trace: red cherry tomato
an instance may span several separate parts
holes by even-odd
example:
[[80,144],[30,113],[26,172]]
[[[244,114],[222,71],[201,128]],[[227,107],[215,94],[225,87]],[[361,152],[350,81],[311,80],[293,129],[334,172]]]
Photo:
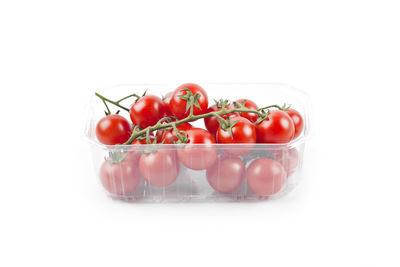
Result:
[[[217,119],[218,118],[214,116],[212,117],[208,117],[204,119],[204,122],[205,126],[210,133],[215,137],[216,137],[216,134],[219,127],[219,123]],[[220,111],[222,108],[215,106],[217,105],[213,105],[207,109],[206,113],[218,111]],[[232,118],[238,116],[238,113],[232,113],[222,116],[225,120],[228,117]],[[232,106],[228,106],[227,109],[231,109],[235,107]]]
[[[182,148],[178,148],[178,156],[183,165],[190,169],[197,170],[207,169],[213,165],[217,157],[218,149],[214,146],[215,142],[214,137],[207,131],[203,129],[199,128],[193,128],[186,131],[189,140],[187,144]],[[197,146],[193,144],[202,144],[201,146]]]
[[287,179],[287,174],[283,166],[278,162],[268,158],[261,158],[253,161],[248,167],[246,173],[247,185],[255,194],[263,196],[270,196],[275,194],[281,190]]
[[162,137],[165,131],[163,130],[157,130],[156,136],[157,142],[161,142],[162,141]]
[[274,151],[270,152],[271,157],[276,161],[280,162],[285,169],[288,175],[289,176],[295,172],[299,162],[299,157],[298,150],[295,148],[290,148],[288,149],[281,149]]
[[287,109],[286,112],[291,118],[292,119],[294,123],[295,131],[294,138],[296,138],[300,135],[303,130],[304,126],[303,118],[302,117],[298,111],[293,109]]
[[[160,141],[164,141],[164,144],[172,144],[177,141],[178,141],[178,138],[175,133],[173,129],[172,129],[164,132],[162,137]],[[194,127],[189,123],[184,123],[177,126],[178,131],[186,131]]]
[[120,115],[112,114],[113,115],[108,115],[104,117],[97,123],[96,130],[96,136],[99,141],[104,144],[109,145],[123,144],[129,139],[132,133],[132,128],[129,122],[125,118]]
[[176,152],[173,150],[160,148],[158,151],[146,154],[142,154],[140,158],[139,165],[140,172],[143,178],[150,184],[157,187],[165,187],[173,183],[177,178],[179,174],[179,163],[177,159]]
[[140,182],[140,175],[138,169],[138,160],[140,155],[139,153],[129,152],[125,159],[118,163],[114,163],[110,161],[104,161],[100,169],[100,179],[103,186],[109,193],[117,195],[128,195],[135,191]]
[[189,115],[190,109],[186,111],[187,104],[187,100],[180,98],[179,96],[187,95],[187,91],[183,89],[189,89],[194,96],[197,92],[201,95],[198,101],[200,108],[195,106],[194,105],[193,114],[198,115],[205,113],[207,109],[208,105],[208,98],[207,94],[203,88],[196,84],[192,83],[187,83],[180,86],[173,92],[169,105],[171,112],[175,116],[179,119],[183,119]]
[[143,129],[149,126],[155,125],[159,120],[165,116],[165,105],[163,101],[159,97],[151,95],[147,95],[142,97],[135,101],[130,110],[130,117],[134,125],[138,125]]
[[257,139],[257,143],[286,143],[292,140],[294,135],[295,130],[293,121],[287,113],[283,111],[277,110],[272,110],[268,116],[268,118],[264,120],[260,123],[256,125]]
[[254,146],[256,142],[256,133],[255,126],[247,119],[243,117],[235,117],[230,120],[237,123],[232,127],[232,137],[229,132],[219,128],[217,132],[217,142],[225,144],[251,144],[249,145],[243,146],[236,148],[231,147],[227,146],[226,148],[222,148],[225,152],[237,156],[246,154],[251,151]]
[[162,99],[165,105],[165,108],[166,116],[171,116],[173,115],[169,107],[169,105],[172,95],[173,92],[169,92],[162,98],[164,99]]
[[237,157],[233,157],[219,156],[215,163],[212,167],[207,170],[207,179],[210,185],[217,191],[223,193],[230,193],[234,191],[239,188],[242,183],[244,179],[245,171],[245,166],[241,159]]
[[[147,142],[146,138],[142,139],[135,139],[132,143],[132,145],[143,144],[147,144]],[[150,140],[152,144],[155,139],[155,137],[151,135],[150,136]]]
[[[244,106],[250,109],[258,110],[258,107],[255,102],[252,101],[248,99],[240,99],[236,101],[234,101],[243,104],[244,101]],[[240,116],[245,118],[254,123],[255,122],[259,119],[258,115],[254,113],[244,112],[240,112]]]

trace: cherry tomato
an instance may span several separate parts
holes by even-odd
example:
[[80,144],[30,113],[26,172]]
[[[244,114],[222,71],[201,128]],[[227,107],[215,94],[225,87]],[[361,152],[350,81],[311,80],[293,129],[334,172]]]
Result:
[[[189,142],[182,148],[178,148],[178,156],[183,165],[191,169],[195,170],[199,170],[206,169],[212,166],[217,158],[218,149],[212,144],[215,144],[215,140],[213,136],[207,131],[203,129],[199,128],[193,128],[186,131]],[[197,146],[193,144],[202,144],[201,146]]]
[[128,195],[135,191],[140,182],[140,175],[138,169],[138,161],[140,154],[138,153],[130,152],[125,159],[118,163],[114,163],[110,161],[106,161],[101,165],[100,172],[100,179],[103,186],[109,193],[117,195]]
[[151,95],[146,95],[135,101],[130,110],[130,117],[134,125],[138,125],[143,129],[149,126],[155,125],[159,120],[165,116],[165,105],[163,101],[159,97]]
[[[252,101],[248,99],[240,99],[236,101],[234,101],[243,104],[244,101],[244,106],[250,109],[258,110],[258,107],[255,102]],[[244,112],[240,112],[240,116],[245,118],[254,123],[255,122],[259,119],[258,115],[254,113]]]
[[173,115],[169,107],[169,105],[172,95],[173,92],[169,92],[162,98],[164,99],[162,99],[165,105],[165,108],[166,116],[171,116]]
[[299,163],[299,159],[298,150],[295,148],[291,148],[287,149],[280,149],[275,151],[271,151],[270,154],[272,158],[273,159],[281,163],[282,165],[285,169],[288,175],[289,176],[295,172],[298,164]]
[[142,176],[148,183],[154,186],[159,187],[165,187],[173,183],[177,178],[179,174],[179,163],[177,159],[176,152],[173,150],[160,148],[158,151],[146,154],[142,154],[140,158],[139,165],[139,169]]
[[231,122],[236,122],[232,128],[232,137],[229,132],[219,128],[217,132],[217,142],[225,144],[252,144],[250,145],[242,146],[237,148],[233,148],[229,146],[222,148],[225,152],[237,156],[246,154],[251,151],[254,146],[256,142],[256,133],[255,126],[247,119],[243,117],[235,117],[231,119]]
[[162,137],[165,131],[163,130],[157,130],[156,136],[157,142],[161,142],[162,141]]
[[[144,139],[135,139],[132,143],[132,145],[143,144],[147,144],[147,142],[146,138],[142,138]],[[155,137],[151,135],[150,136],[150,140],[152,144],[155,139]]]
[[108,115],[104,117],[97,123],[96,130],[96,136],[99,141],[104,144],[109,145],[123,144],[129,139],[132,133],[132,128],[129,122],[125,118],[120,115],[112,114],[113,115]]
[[291,118],[293,120],[295,129],[295,133],[293,138],[297,138],[301,133],[303,131],[304,125],[303,119],[299,112],[297,110],[291,109],[287,109],[286,112]]
[[[161,140],[162,142],[163,140],[165,144],[172,144],[177,141],[178,141],[178,138],[175,133],[173,129],[172,129],[164,132],[162,137]],[[189,123],[184,123],[177,126],[178,131],[186,131],[194,127]]]
[[194,96],[197,92],[201,95],[198,101],[200,108],[194,105],[193,114],[198,115],[205,113],[208,107],[208,98],[207,94],[203,88],[196,84],[192,83],[187,83],[180,86],[173,92],[169,105],[171,112],[175,116],[179,119],[183,119],[189,115],[190,110],[189,108],[186,112],[187,102],[188,101],[178,97],[187,95],[187,91],[183,89],[189,89]]
[[260,123],[256,125],[257,141],[259,143],[286,143],[292,140],[294,135],[295,130],[293,121],[287,113],[283,111],[277,110],[273,110],[269,114],[267,119],[264,120]]
[[243,162],[240,158],[236,157],[219,156],[213,166],[207,170],[207,179],[210,185],[217,191],[223,193],[229,193],[234,191],[239,188],[242,183],[244,179],[245,171],[245,166]]
[[253,161],[248,167],[246,173],[247,185],[255,194],[263,196],[270,196],[275,194],[281,190],[287,179],[287,174],[283,166],[278,162],[268,158],[261,158]]
[[[205,126],[210,133],[215,137],[216,137],[216,134],[219,127],[219,123],[217,119],[218,118],[214,116],[212,117],[208,117],[204,119],[204,122]],[[213,105],[207,109],[206,113],[212,112],[219,111],[223,108],[219,107],[217,107],[217,105]],[[238,113],[232,113],[222,116],[225,120],[228,117],[232,118],[238,116]],[[231,109],[235,107],[232,106],[228,106],[227,109]]]

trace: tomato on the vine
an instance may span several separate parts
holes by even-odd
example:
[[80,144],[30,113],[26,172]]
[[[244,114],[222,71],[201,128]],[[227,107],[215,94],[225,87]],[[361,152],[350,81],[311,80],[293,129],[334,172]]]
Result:
[[[234,102],[236,102],[242,104],[244,103],[244,106],[250,109],[258,110],[258,107],[255,102],[252,101],[248,99],[240,99]],[[258,116],[256,113],[242,112],[240,112],[240,116],[245,118],[254,123],[255,122],[257,121],[259,117]]]
[[[162,136],[161,141],[162,142],[164,142],[164,144],[172,144],[177,141],[178,141],[178,137],[177,137],[175,132],[174,129],[169,130],[165,131],[164,132]],[[176,127],[178,131],[186,131],[194,127],[189,123],[184,123],[177,126]]]
[[132,133],[132,128],[130,123],[125,118],[120,115],[116,114],[112,114],[104,117],[97,123],[96,128],[96,136],[99,141],[104,144],[109,145],[123,144],[129,139]]
[[240,158],[236,157],[219,156],[213,166],[207,170],[206,176],[209,183],[216,191],[223,193],[229,193],[234,191],[240,187],[244,179],[245,173],[245,166],[243,162]]
[[[218,121],[217,117],[213,116],[205,118],[204,119],[204,123],[207,130],[215,137],[218,129],[220,125]],[[212,105],[207,109],[207,113],[212,112],[217,112],[221,110],[223,108],[221,107],[217,107],[217,105]],[[232,118],[238,116],[238,113],[231,113],[221,116],[222,117],[225,119],[228,117]],[[225,107],[227,109],[233,109],[234,107],[230,105]]]
[[173,115],[177,117],[178,119],[182,119],[188,116],[191,108],[187,109],[188,101],[182,98],[188,97],[188,93],[187,88],[191,93],[192,95],[196,95],[198,93],[200,96],[197,101],[199,103],[193,105],[193,115],[199,115],[205,113],[208,107],[208,98],[207,94],[203,88],[196,84],[192,83],[187,83],[179,86],[172,94],[171,99],[169,103],[169,107]]
[[293,121],[295,129],[294,137],[292,138],[297,138],[301,133],[303,131],[304,125],[303,119],[301,115],[297,110],[291,109],[287,109],[286,112],[291,118]]
[[139,169],[142,176],[148,183],[154,186],[159,187],[165,187],[173,183],[178,177],[180,168],[178,160],[177,161],[176,151],[168,149],[159,148],[157,151],[141,155],[139,163]]
[[287,179],[287,174],[283,166],[278,162],[274,160],[267,158],[261,158],[253,161],[248,167],[246,173],[246,178],[248,187],[252,190],[255,194],[263,196],[270,196],[275,194],[281,190]]
[[249,144],[238,148],[225,147],[227,148],[222,148],[225,152],[237,156],[246,154],[251,151],[254,146],[256,142],[256,132],[254,124],[247,119],[243,117],[235,117],[229,120],[233,125],[231,128],[231,134],[228,129],[224,130],[220,127],[217,132],[216,137],[218,143],[227,144]]
[[135,191],[140,182],[140,176],[138,168],[138,162],[140,154],[133,152],[129,152],[126,157],[120,162],[113,162],[109,160],[104,161],[100,169],[100,179],[103,186],[109,193],[117,195],[128,195]]
[[140,126],[143,129],[149,126],[155,125],[157,122],[165,116],[165,105],[163,101],[159,97],[152,95],[146,95],[139,98],[135,102],[130,109],[130,117],[134,125]]
[[[207,131],[203,129],[199,128],[193,128],[186,131],[188,140],[188,143],[183,146],[183,147],[178,149],[178,156],[183,165],[184,165],[188,168],[195,170],[201,170],[206,169],[212,166],[216,160],[218,151],[214,144],[215,144],[215,140],[213,136]],[[198,143],[201,146],[197,146]]]
[[258,124],[256,124],[257,142],[260,143],[286,143],[292,140],[295,132],[295,129],[293,121],[287,113],[283,111],[279,110],[274,110],[269,113],[267,118]]

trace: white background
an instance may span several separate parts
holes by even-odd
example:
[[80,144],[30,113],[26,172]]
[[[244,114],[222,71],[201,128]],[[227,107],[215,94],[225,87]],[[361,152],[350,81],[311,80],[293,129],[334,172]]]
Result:
[[[399,266],[400,210],[399,140],[400,40],[400,1],[358,1],[352,0],[320,1],[105,1],[0,1],[0,99],[1,103],[0,258],[0,266]],[[314,135],[307,147],[302,184],[293,192],[280,201],[245,204],[231,203],[179,204],[131,204],[112,201],[104,195],[94,176],[87,144],[81,140],[84,121],[85,104],[96,89],[124,83],[181,83],[188,82],[284,82],[305,90],[313,101]]]

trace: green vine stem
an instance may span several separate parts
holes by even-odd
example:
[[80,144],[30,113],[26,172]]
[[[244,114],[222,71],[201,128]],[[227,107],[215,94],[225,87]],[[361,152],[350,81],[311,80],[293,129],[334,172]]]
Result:
[[282,104],[284,105],[282,106],[281,106],[274,104],[276,105],[271,105],[261,108],[257,109],[260,111],[267,109],[274,108],[276,108],[282,111],[284,111],[290,108],[291,105]]
[[136,97],[136,99],[137,99],[141,98],[136,94],[132,94],[130,95],[125,97],[115,102],[117,103],[118,103],[118,104],[124,100],[125,100],[132,97]]
[[103,100],[104,103],[105,101],[115,105],[116,106],[127,111],[128,113],[130,110],[130,109],[123,106],[118,103],[121,101],[125,99],[120,100],[116,102],[109,99],[103,96],[98,93],[95,93],[96,96]]

